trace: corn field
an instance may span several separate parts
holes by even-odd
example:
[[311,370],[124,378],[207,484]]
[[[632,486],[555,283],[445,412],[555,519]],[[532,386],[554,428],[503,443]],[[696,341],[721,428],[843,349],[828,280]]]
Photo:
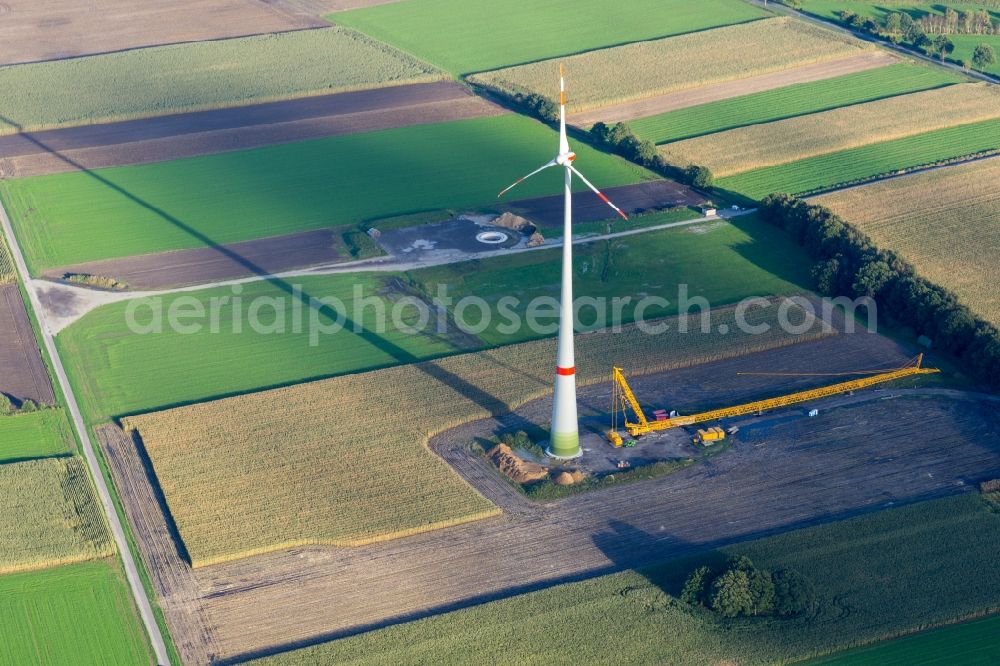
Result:
[[139,49],[88,57],[0,67],[0,89],[6,91],[0,99],[0,134],[17,132],[17,126],[25,130],[112,120],[245,103],[441,79],[444,75],[429,65],[358,32],[338,27],[297,31],[276,34]]
[[659,150],[667,161],[678,165],[697,164],[707,166],[720,177],[783,164],[816,156],[913,136],[945,128],[1000,118],[1000,87],[982,83],[970,83],[950,86],[773,122],[745,127],[664,145]]
[[664,39],[631,44],[474,75],[469,80],[504,93],[533,92],[555,99],[558,91],[558,63],[564,63],[567,70],[567,111],[573,113],[690,88],[743,78],[803,65],[855,55],[871,47],[862,41],[787,18],[774,18]]
[[[492,516],[499,511],[426,447],[431,436],[469,421],[507,412],[551,392],[555,341],[542,340],[423,363],[352,375],[127,418],[123,425],[140,433],[173,516],[195,567],[304,544],[360,545]],[[738,356],[822,336],[819,325],[805,335],[793,336],[775,327],[761,336],[737,332],[732,308],[713,311],[712,325],[729,325],[730,334],[677,333],[677,319],[670,319],[668,332],[651,336],[632,326],[617,333],[603,331],[578,336],[578,380],[586,385],[608,380],[613,363],[636,375]],[[750,323],[775,322],[774,307],[750,310]]]
[[896,251],[912,263],[920,274],[932,281],[956,292],[964,303],[983,318],[1000,326],[1000,288],[993,274],[1000,247],[1000,158],[992,158],[847,190],[818,198],[816,202],[826,206],[871,236],[877,246]]
[[4,509],[0,513],[0,574],[52,566],[113,555],[114,550],[104,517],[94,497],[84,464],[78,457],[44,459],[0,465],[0,501]]

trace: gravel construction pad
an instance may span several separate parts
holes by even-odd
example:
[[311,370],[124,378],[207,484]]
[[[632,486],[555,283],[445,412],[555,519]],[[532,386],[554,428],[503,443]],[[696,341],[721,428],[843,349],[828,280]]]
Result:
[[183,2],[136,2],[132,0],[96,0],[89,2],[74,0],[3,0],[0,4],[0,64],[7,64],[49,60],[149,46],[278,32],[330,25],[292,2],[251,0],[187,0]]
[[[443,222],[383,231],[377,241],[391,254],[400,258],[415,258],[437,252],[458,252],[464,254],[495,251],[499,249],[514,247],[522,242],[522,234],[516,231],[478,224],[472,220],[464,218],[459,218]],[[475,236],[485,232],[494,232],[504,234],[508,239],[499,243],[485,243],[477,240]]]
[[25,177],[70,171],[153,162],[323,137],[500,114],[505,110],[471,94],[455,82],[441,81],[319,96],[236,107],[161,116],[112,123],[48,130],[23,134],[0,136],[0,178]]
[[51,405],[55,403],[53,389],[43,361],[17,284],[0,285],[0,376],[0,392],[12,396],[19,402],[29,398],[40,403]]

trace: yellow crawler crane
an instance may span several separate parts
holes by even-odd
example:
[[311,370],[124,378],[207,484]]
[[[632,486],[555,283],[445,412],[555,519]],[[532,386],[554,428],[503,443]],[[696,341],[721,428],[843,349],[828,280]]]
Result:
[[[612,420],[612,428],[607,434],[607,440],[616,446],[622,446],[622,437],[618,430],[618,416],[620,411],[624,430],[634,438],[651,432],[718,420],[724,418],[756,413],[861,389],[874,385],[914,375],[938,373],[939,369],[922,367],[923,354],[919,354],[909,365],[897,369],[827,386],[745,404],[708,411],[691,415],[662,417],[652,421],[647,419],[633,392],[629,386],[621,368],[613,367]],[[796,376],[817,376],[813,373],[739,373],[748,374]],[[862,371],[853,373],[833,373],[842,375],[859,374],[873,371]],[[636,421],[629,421],[629,410],[633,413]]]

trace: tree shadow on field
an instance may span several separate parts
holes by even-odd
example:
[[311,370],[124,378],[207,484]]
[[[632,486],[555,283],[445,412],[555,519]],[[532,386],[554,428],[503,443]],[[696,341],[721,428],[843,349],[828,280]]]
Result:
[[[305,307],[314,309],[330,323],[342,322],[342,332],[355,334],[367,343],[393,358],[399,364],[414,364],[430,378],[438,381],[461,393],[491,414],[499,414],[510,410],[510,406],[482,389],[435,363],[421,358],[354,321],[348,316],[321,302],[310,294],[281,278],[275,277],[265,269],[230,248],[216,242],[201,231],[183,221],[162,208],[136,195],[97,172],[86,167],[48,145],[29,132],[24,132],[22,126],[12,119],[0,115],[0,122],[16,129],[21,137],[78,171],[186,233],[203,245],[211,248],[247,269],[251,273],[262,278],[294,299],[298,299]],[[199,401],[210,400],[220,396],[203,396]],[[325,377],[313,377],[312,380]]]

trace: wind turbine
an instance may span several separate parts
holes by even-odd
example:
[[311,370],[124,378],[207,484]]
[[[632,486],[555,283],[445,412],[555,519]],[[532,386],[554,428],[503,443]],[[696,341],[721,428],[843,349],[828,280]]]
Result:
[[556,158],[520,179],[499,193],[498,198],[525,180],[550,167],[560,166],[565,168],[564,191],[564,231],[563,235],[560,310],[557,357],[553,401],[551,434],[547,454],[556,458],[568,459],[580,456],[575,375],[572,264],[572,178],[574,174],[624,219],[628,219],[625,213],[613,203],[581,174],[573,165],[577,155],[569,149],[566,127],[564,71],[560,64],[560,125],[559,150]]

